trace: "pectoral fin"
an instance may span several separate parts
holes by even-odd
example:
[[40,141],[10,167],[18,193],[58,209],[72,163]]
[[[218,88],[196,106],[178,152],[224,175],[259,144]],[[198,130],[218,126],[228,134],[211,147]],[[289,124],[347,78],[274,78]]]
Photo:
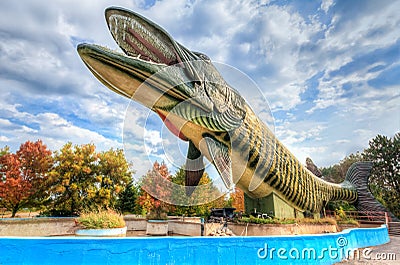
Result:
[[208,147],[208,150],[211,156],[215,166],[221,177],[227,189],[232,189],[234,184],[232,177],[232,163],[228,148],[223,144],[209,137],[205,137],[206,142]]
[[185,177],[186,195],[189,196],[192,194],[195,188],[198,184],[203,175],[204,171],[203,155],[201,153],[191,141],[189,141],[189,145],[187,155],[185,170]]

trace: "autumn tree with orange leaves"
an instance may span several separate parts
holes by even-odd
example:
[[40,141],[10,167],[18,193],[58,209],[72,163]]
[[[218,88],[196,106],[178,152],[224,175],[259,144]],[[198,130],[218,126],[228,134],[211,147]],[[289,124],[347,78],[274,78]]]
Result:
[[[172,209],[172,205],[168,204],[161,199],[171,197],[170,190],[165,187],[166,182],[170,182],[171,178],[170,172],[163,161],[161,164],[156,161],[153,165],[153,168],[147,172],[147,174],[142,178],[140,186],[141,188],[140,196],[138,198],[138,202],[143,210],[143,214],[147,214],[148,219],[167,219],[167,213]],[[151,194],[156,194],[158,198],[155,197]]]
[[232,207],[236,209],[237,212],[245,212],[244,197],[244,192],[238,188],[236,186],[234,192],[230,194],[230,198],[232,203]]
[[48,196],[46,187],[48,183],[48,175],[52,166],[53,161],[52,156],[52,152],[43,144],[41,140],[34,142],[28,141],[21,145],[19,149],[16,153],[2,152],[0,159],[0,205],[6,209],[11,211],[11,216],[15,217],[16,213],[22,208],[27,207],[33,207],[39,205]]

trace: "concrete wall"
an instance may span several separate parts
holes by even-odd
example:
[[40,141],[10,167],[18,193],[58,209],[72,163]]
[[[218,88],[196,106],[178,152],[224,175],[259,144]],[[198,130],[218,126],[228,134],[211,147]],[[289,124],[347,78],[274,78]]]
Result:
[[353,229],[338,233],[318,235],[287,236],[251,237],[153,237],[131,238],[87,238],[65,237],[44,237],[36,238],[16,237],[0,238],[0,250],[5,250],[6,255],[0,255],[0,264],[101,264],[188,264],[285,264],[334,264],[346,258],[345,253],[352,249],[369,247],[387,243],[389,239],[387,228],[385,226],[378,228]]
[[281,235],[292,235],[313,234],[334,233],[338,231],[336,225],[324,224],[326,225],[301,224],[289,224],[285,225],[273,224],[237,224],[231,223],[233,224],[228,224],[228,228],[232,230],[235,235],[250,236],[258,236]]
[[74,218],[27,218],[25,219],[0,219],[0,236],[52,236],[73,235],[76,229],[78,228],[75,223]]
[[[75,223],[74,218],[28,218],[26,219],[0,219],[0,236],[57,236],[74,235],[75,231],[78,227]],[[314,225],[310,224],[292,225],[271,225],[249,224],[239,224],[229,223],[228,227],[236,235],[258,236],[279,235],[314,234],[328,233],[333,233],[338,231],[335,225]],[[201,227],[200,218],[185,218],[177,217],[169,219],[169,234],[192,236],[201,236]],[[124,217],[127,227],[128,235],[145,235],[147,223],[146,219],[128,215]],[[208,235],[222,226],[218,223],[206,223],[204,226],[204,235]],[[339,226],[339,232],[349,227],[349,226]],[[354,226],[350,226],[350,228],[354,228]]]
[[[201,236],[201,218],[197,217],[168,217],[168,230],[169,234],[177,235],[192,236]],[[127,231],[146,231],[147,224],[147,220],[144,218],[133,217],[128,215],[124,217],[127,227]]]
[[128,216],[124,216],[124,218],[127,228],[128,231],[146,231],[147,221],[145,218],[141,218],[127,215]]
[[[302,224],[289,224],[285,225],[273,224],[242,224],[228,223],[228,228],[237,236],[260,236],[283,235],[292,235],[315,234],[334,233],[338,231],[336,225],[332,225],[328,224],[324,225]],[[205,223],[205,235],[209,236],[211,232],[216,230],[221,227],[221,224],[215,223]]]
[[171,234],[177,235],[194,236],[201,236],[201,223],[184,222],[180,221],[169,221],[168,227],[170,235]]
[[180,217],[176,216],[169,216],[168,219],[169,221],[173,220],[171,221],[179,221],[193,223],[201,223],[202,218],[198,217],[184,217],[178,216]]
[[[27,218],[25,219],[0,219],[0,236],[57,236],[74,235],[75,231],[79,228],[75,222],[75,218]],[[169,233],[171,234],[191,236],[201,236],[201,227],[200,218],[183,218],[185,219],[180,218],[171,218],[168,220],[169,224]],[[138,232],[136,233],[129,233],[135,235],[142,235],[141,231],[146,231],[147,223],[147,219],[129,215],[124,217],[128,232]]]

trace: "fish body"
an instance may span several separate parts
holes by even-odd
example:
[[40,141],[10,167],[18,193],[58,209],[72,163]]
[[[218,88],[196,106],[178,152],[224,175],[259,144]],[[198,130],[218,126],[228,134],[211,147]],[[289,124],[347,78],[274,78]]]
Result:
[[356,164],[351,168],[345,181],[340,184],[329,183],[311,173],[275,136],[267,126],[255,113],[243,97],[225,81],[206,55],[189,50],[177,42],[160,26],[134,12],[120,8],[113,7],[106,10],[105,15],[110,32],[124,53],[118,53],[93,44],[79,44],[78,52],[85,64],[100,81],[116,93],[139,102],[159,115],[171,132],[181,139],[190,142],[186,164],[186,182],[188,196],[192,193],[204,171],[203,156],[214,164],[227,188],[231,189],[236,185],[252,198],[262,198],[274,192],[293,207],[301,211],[319,212],[330,201],[342,200],[351,203],[359,202],[358,198],[361,190],[356,184],[362,179],[368,178],[372,164],[367,162]]

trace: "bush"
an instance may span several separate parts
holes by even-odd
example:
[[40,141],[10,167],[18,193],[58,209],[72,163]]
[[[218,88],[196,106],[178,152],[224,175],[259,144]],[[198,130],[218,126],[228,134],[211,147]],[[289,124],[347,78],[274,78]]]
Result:
[[341,208],[340,208],[335,211],[336,215],[335,216],[338,224],[344,224],[355,225],[359,226],[359,222],[356,220],[352,218],[347,216],[345,211]]
[[268,219],[257,218],[255,217],[252,216],[248,217],[242,217],[239,221],[240,223],[244,223],[265,224],[331,224],[336,225],[337,223],[335,219],[331,218],[327,218],[315,219],[308,218],[288,219],[276,219],[278,218]]
[[280,219],[272,218],[268,219],[258,218],[251,216],[249,217],[242,217],[239,221],[239,222],[244,223],[264,224],[294,224],[296,220],[292,219]]
[[299,224],[321,224],[319,225],[326,224],[337,225],[337,223],[335,219],[333,218],[322,218],[318,219],[304,218],[298,219],[296,219],[296,223]]
[[341,220],[337,222],[338,224],[347,225],[355,225],[359,227],[359,223],[358,221],[354,219],[349,218],[345,220]]
[[81,225],[86,229],[101,229],[118,228],[122,228],[126,226],[124,221],[123,216],[111,210],[100,210],[96,212],[90,212],[81,214],[79,218],[77,218],[77,222]]
[[67,210],[62,210],[53,209],[49,210],[40,212],[39,217],[78,217],[78,214],[76,213],[72,213],[71,211]]

